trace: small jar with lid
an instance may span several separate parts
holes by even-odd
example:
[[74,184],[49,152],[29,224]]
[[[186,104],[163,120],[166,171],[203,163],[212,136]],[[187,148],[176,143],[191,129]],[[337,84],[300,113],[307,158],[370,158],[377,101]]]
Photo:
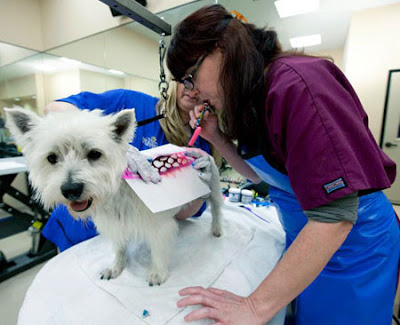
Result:
[[253,196],[253,192],[251,190],[243,189],[241,192],[241,202],[245,204],[250,204],[252,202]]
[[229,201],[232,202],[240,202],[241,198],[241,190],[237,188],[230,188],[229,191]]

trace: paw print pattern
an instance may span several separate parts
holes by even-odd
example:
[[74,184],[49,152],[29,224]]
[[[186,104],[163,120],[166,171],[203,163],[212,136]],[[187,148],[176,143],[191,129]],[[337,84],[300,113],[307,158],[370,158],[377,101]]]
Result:
[[159,172],[161,174],[174,170],[174,169],[183,167],[189,165],[195,160],[191,157],[187,157],[182,153],[175,153],[171,155],[161,156],[159,156],[153,159],[152,164]]

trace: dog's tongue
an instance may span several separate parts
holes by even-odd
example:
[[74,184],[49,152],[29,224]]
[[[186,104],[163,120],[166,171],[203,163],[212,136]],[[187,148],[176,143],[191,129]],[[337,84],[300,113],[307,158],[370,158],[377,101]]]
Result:
[[86,200],[81,202],[75,201],[71,202],[70,205],[71,209],[78,212],[86,209],[88,205],[88,200]]

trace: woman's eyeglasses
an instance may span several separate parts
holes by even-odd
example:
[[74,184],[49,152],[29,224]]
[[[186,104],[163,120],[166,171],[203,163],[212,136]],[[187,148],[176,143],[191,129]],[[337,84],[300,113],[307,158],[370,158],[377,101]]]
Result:
[[198,61],[194,67],[191,73],[189,73],[187,77],[182,79],[173,79],[173,80],[183,84],[184,85],[184,89],[188,91],[192,91],[194,88],[194,81],[197,71],[205,58],[208,55],[203,55]]

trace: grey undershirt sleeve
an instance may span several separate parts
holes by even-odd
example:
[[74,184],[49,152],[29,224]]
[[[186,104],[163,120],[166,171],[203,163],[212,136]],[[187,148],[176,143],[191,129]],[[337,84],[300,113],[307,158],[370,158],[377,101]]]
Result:
[[331,223],[335,223],[343,221],[350,221],[353,225],[357,222],[359,201],[358,192],[356,192],[349,195],[321,206],[308,210],[303,211],[309,219],[320,222]]

